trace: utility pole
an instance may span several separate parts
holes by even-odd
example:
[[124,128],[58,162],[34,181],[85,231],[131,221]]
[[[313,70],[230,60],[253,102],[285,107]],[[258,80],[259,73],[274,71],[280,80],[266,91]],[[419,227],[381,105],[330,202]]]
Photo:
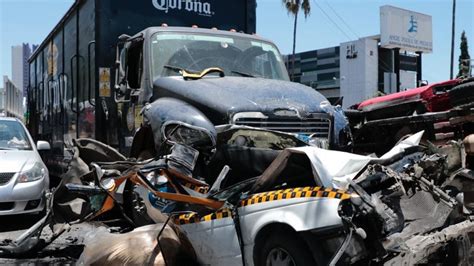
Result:
[[452,29],[451,48],[451,53],[450,72],[450,78],[452,81],[453,77],[453,73],[454,57],[454,47],[455,29],[455,14],[456,4],[456,0],[453,0],[452,19]]

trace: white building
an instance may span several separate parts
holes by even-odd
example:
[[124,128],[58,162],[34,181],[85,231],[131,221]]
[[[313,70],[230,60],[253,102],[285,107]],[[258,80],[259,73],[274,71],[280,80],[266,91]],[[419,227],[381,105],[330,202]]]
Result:
[[378,42],[377,38],[366,37],[351,42],[341,43],[340,56],[340,76],[342,77],[340,83],[340,95],[344,97],[343,103],[343,107],[348,107],[353,104],[357,103],[372,97],[378,96],[378,75],[379,71],[378,52]]
[[22,91],[16,87],[14,83],[6,76],[3,76],[3,88],[0,94],[0,111],[3,116],[14,117],[21,119],[23,119],[24,115],[23,98]]

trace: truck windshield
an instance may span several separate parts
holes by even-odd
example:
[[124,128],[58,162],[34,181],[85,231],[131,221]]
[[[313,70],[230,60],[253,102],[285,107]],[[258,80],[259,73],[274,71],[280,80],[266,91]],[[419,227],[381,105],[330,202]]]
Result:
[[4,121],[0,120],[0,150],[31,150],[32,148],[29,140],[24,129],[20,123],[15,121]]
[[288,74],[284,65],[280,54],[277,49],[273,44],[251,37],[243,37],[228,35],[219,35],[174,32],[161,32],[154,35],[151,39],[152,69],[154,78],[166,76],[173,76],[180,75],[178,69],[184,69],[187,71],[199,72],[207,68],[214,67],[218,67],[224,70],[226,76],[257,77],[282,80],[289,80]]

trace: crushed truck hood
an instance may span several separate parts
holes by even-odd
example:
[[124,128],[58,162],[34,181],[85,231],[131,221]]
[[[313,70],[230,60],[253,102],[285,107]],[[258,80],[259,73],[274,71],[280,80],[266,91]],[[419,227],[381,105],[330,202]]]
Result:
[[183,100],[193,105],[199,105],[204,108],[214,110],[220,113],[232,114],[241,111],[249,111],[272,112],[277,108],[297,110],[301,117],[313,112],[324,112],[319,103],[327,100],[320,93],[309,87],[297,83],[279,80],[274,80],[259,78],[229,77],[207,77],[197,80],[185,80],[181,77],[165,77],[155,80],[153,100],[163,97],[171,97]]

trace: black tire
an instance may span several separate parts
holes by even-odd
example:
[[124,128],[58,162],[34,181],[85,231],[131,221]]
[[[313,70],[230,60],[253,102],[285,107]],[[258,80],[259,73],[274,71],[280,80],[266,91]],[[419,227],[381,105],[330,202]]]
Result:
[[257,260],[255,264],[258,266],[265,266],[274,265],[272,261],[288,262],[288,266],[312,266],[317,265],[312,256],[309,249],[305,243],[296,233],[284,232],[272,232],[264,241],[261,249],[255,251],[259,253],[255,256]]
[[137,227],[146,225],[154,223],[152,219],[148,216],[146,207],[144,201],[139,194],[134,191],[135,186],[137,186],[132,183],[127,181],[125,185],[124,194],[124,206],[125,214],[134,222]]
[[471,81],[466,83],[455,86],[454,88],[449,91],[449,96],[451,104],[454,107],[474,103],[474,81]]

